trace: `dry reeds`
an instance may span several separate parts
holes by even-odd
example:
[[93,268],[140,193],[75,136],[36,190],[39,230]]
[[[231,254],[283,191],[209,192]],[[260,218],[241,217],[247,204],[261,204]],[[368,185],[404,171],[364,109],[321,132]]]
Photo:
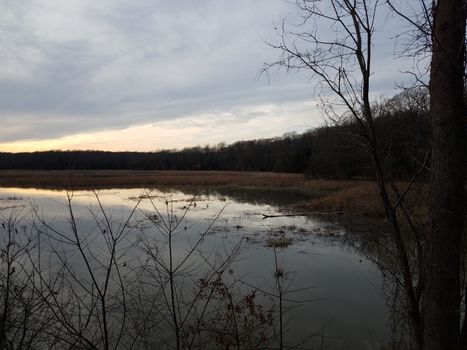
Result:
[[0,187],[47,188],[71,187],[78,188],[90,188],[151,187],[159,185],[180,186],[225,186],[256,187],[297,188],[305,181],[304,176],[300,174],[290,174],[266,172],[244,172],[222,171],[119,171],[105,170],[107,171],[0,171]]
[[[298,203],[295,209],[308,212],[342,212],[346,214],[368,217],[384,217],[384,212],[375,183],[370,181],[352,180],[333,180],[308,178],[301,174],[262,172],[208,171],[145,171],[117,170],[85,171],[0,171],[0,187],[43,188],[61,189],[65,188],[84,189],[104,188],[173,187],[177,188],[206,186],[213,187],[264,188],[291,190],[297,190],[311,196],[312,199],[304,203]],[[413,202],[413,193],[422,193],[427,191],[414,190],[408,198],[409,202]],[[425,211],[424,203],[416,210]],[[402,190],[405,184],[399,184]],[[417,204],[410,203],[414,208]]]

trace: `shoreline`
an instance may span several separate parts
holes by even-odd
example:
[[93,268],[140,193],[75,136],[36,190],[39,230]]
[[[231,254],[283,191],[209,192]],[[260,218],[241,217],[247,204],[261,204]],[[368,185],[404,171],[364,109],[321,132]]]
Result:
[[[0,171],[0,188],[9,188],[63,190],[121,189],[144,188],[174,189],[189,193],[195,191],[244,191],[296,192],[296,200],[278,206],[285,215],[302,215],[317,216],[338,222],[350,232],[373,236],[385,230],[386,217],[375,182],[359,179],[349,180],[313,179],[302,174],[261,172],[207,171],[139,171],[114,170],[93,171]],[[407,196],[408,203],[420,220],[425,221],[428,210],[426,203],[427,188],[423,184],[412,187]],[[407,183],[395,184],[402,189]]]
[[311,179],[302,174],[294,173],[219,171],[201,171],[165,170],[160,171],[128,170],[85,170],[67,171],[57,170],[47,171],[37,170],[33,171],[19,170],[0,170],[0,187],[44,188],[127,188],[162,185],[167,186],[175,185],[180,186],[224,186],[278,188],[287,188],[308,191],[322,190],[326,191],[350,185],[354,183],[362,183],[365,181],[355,180],[337,180]]
[[20,171],[0,170],[0,188],[26,188],[63,190],[68,189],[99,189],[151,187],[170,188],[231,188],[247,189],[288,190],[297,191],[309,197],[306,201],[300,201],[285,210],[292,212],[306,212],[311,214],[315,212],[342,213],[346,215],[376,219],[384,216],[384,212],[380,204],[375,182],[363,180],[338,180],[309,178],[302,174],[286,173],[259,172],[213,171],[153,171],[111,170],[43,171]]

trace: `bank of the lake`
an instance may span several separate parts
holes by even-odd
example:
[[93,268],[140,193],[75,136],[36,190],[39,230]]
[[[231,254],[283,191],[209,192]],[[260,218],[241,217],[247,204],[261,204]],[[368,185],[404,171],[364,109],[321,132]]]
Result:
[[[290,205],[287,209],[295,212],[341,214],[348,216],[367,218],[381,218],[385,215],[380,202],[375,182],[365,180],[348,180],[314,179],[301,174],[265,172],[204,171],[152,171],[106,170],[102,171],[88,170],[78,170],[76,171],[0,171],[0,187],[34,188],[45,189],[91,189],[172,187],[179,188],[187,187],[252,188],[273,190],[290,190],[299,192],[306,196],[300,202]],[[423,197],[427,192],[416,188],[408,194],[421,205],[420,209],[424,212]],[[402,183],[397,186],[402,189],[405,185]]]

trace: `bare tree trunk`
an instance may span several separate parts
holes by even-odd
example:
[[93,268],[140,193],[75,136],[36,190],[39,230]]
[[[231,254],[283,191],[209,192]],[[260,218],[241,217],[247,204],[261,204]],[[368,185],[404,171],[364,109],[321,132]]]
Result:
[[[423,323],[423,319],[419,305],[419,299],[416,292],[417,287],[414,284],[413,274],[410,266],[409,257],[402,233],[399,221],[396,215],[396,209],[390,200],[383,166],[378,154],[377,140],[375,134],[375,129],[372,116],[367,118],[369,126],[370,144],[370,148],[380,196],[384,207],[389,226],[389,229],[395,244],[397,250],[399,269],[402,276],[402,281],[407,301],[407,308],[410,325],[413,332],[416,350],[424,350]],[[372,113],[369,109],[367,113]]]
[[465,0],[438,0],[434,12],[433,47],[430,81],[430,93],[432,140],[432,162],[431,166],[432,186],[431,229],[429,240],[426,273],[428,282],[425,294],[426,319],[425,334],[426,348],[430,350],[447,349],[459,349],[460,319],[460,264],[462,253],[461,245],[464,225],[465,137],[465,114],[463,100],[463,94],[465,38]]

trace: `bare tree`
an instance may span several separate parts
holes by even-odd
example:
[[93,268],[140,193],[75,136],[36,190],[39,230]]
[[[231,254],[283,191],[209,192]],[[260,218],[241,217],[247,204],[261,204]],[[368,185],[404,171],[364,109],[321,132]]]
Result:
[[[406,189],[400,191],[390,185],[385,168],[384,158],[381,152],[375,125],[375,118],[370,99],[371,86],[373,38],[381,2],[377,0],[332,0],[325,2],[314,0],[296,0],[296,5],[301,15],[301,24],[290,29],[285,21],[277,30],[280,37],[279,43],[270,43],[272,47],[280,51],[282,55],[278,61],[265,65],[265,71],[275,66],[284,67],[288,70],[307,70],[317,79],[317,88],[326,114],[335,122],[351,119],[360,127],[359,140],[370,157],[373,167],[380,196],[397,256],[397,280],[401,285],[405,295],[410,323],[418,349],[424,349],[423,318],[421,307],[421,298],[424,285],[422,261],[415,261],[415,267],[411,261],[401,225],[401,220],[404,198],[413,182],[411,181]],[[418,255],[422,256],[423,252],[419,251]],[[420,244],[419,250],[424,250]]]
[[28,220],[30,210],[14,208],[6,216],[0,215],[0,294],[2,305],[0,312],[0,349],[14,350],[27,349],[39,349],[44,348],[53,349],[58,337],[50,333],[53,328],[54,320],[47,305],[42,302],[42,296],[35,288],[39,278],[29,263],[29,256],[40,254],[37,234]]
[[[227,290],[224,277],[242,248],[242,240],[229,249],[223,251],[210,251],[204,247],[206,238],[222,213],[223,207],[198,235],[193,235],[193,223],[187,219],[187,214],[196,204],[196,196],[192,198],[180,213],[173,209],[174,202],[170,198],[165,199],[165,208],[160,210],[150,194],[142,196],[149,202],[150,210],[141,210],[144,220],[150,224],[146,230],[141,230],[137,245],[143,254],[135,271],[138,276],[138,284],[133,299],[142,300],[139,316],[148,319],[148,323],[143,323],[143,327],[149,327],[153,333],[150,339],[144,342],[153,346],[165,346],[177,349],[191,349],[213,346],[209,342],[209,334],[213,332],[215,326],[222,325],[228,320],[212,318],[222,305],[218,296],[220,290]],[[154,314],[160,316],[154,320]],[[214,325],[209,322],[214,321]]]
[[38,280],[33,286],[35,291],[40,295],[42,304],[47,306],[52,315],[53,323],[50,333],[59,339],[58,346],[80,349],[121,349],[128,340],[127,319],[128,315],[127,302],[128,283],[125,273],[126,267],[125,254],[128,249],[127,236],[131,229],[129,224],[139,204],[135,205],[126,218],[115,221],[105,209],[97,193],[94,193],[98,208],[89,211],[93,228],[81,227],[73,205],[73,192],[67,192],[68,228],[56,227],[40,216],[36,209],[36,216],[38,223],[34,226],[42,245],[40,249],[48,249],[48,260],[39,255],[29,254],[29,264],[32,269],[31,273],[38,276]]
[[410,13],[405,12],[400,5],[388,0],[389,7],[412,26],[406,34],[406,54],[417,58],[428,55],[431,59],[429,67],[430,117],[432,158],[431,163],[431,225],[427,242],[425,273],[427,281],[424,299],[425,309],[425,340],[427,349],[464,349],[467,345],[467,324],[466,309],[460,310],[464,298],[464,309],[466,293],[461,291],[463,280],[460,276],[464,267],[465,252],[463,248],[465,241],[464,223],[465,209],[465,127],[466,31],[467,3],[463,0],[442,0],[432,1],[420,0]]

